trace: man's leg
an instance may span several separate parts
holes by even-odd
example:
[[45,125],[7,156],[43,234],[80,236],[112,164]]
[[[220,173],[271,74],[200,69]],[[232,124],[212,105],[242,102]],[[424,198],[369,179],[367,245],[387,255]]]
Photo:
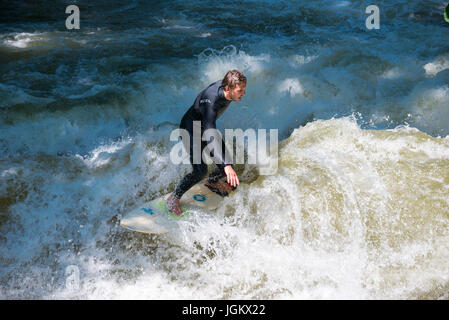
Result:
[[220,164],[217,164],[215,169],[209,174],[208,181],[212,183],[216,183],[222,178],[226,175],[224,170],[224,166]]
[[[221,180],[222,178],[226,176],[226,174],[224,170],[225,166],[221,163],[217,163],[215,169],[210,173],[208,178],[206,181],[205,185],[211,190],[223,196],[227,196],[230,192],[234,190],[235,188],[230,186],[229,184]],[[222,146],[222,150],[226,150],[226,148],[224,140],[221,141]]]
[[[185,176],[177,186],[172,194],[168,197],[167,202],[168,207],[170,211],[179,216],[182,215],[182,211],[180,207],[180,200],[183,194],[186,192],[197,183],[203,179],[207,173],[207,165],[203,161],[200,155],[200,164],[195,164],[193,160],[194,156],[194,144],[193,138],[191,133],[189,131],[190,135],[189,144],[183,140],[184,148],[189,151],[189,160],[192,165],[193,171]],[[201,144],[201,154],[206,145],[206,143],[202,141]]]
[[199,164],[194,164],[192,165],[193,169],[193,171],[185,176],[177,186],[174,192],[174,195],[179,199],[181,199],[182,195],[186,192],[192,187],[199,182],[206,176],[207,172],[207,165],[203,163]]
[[236,188],[231,187],[228,183],[227,183],[221,180],[222,178],[226,176],[226,174],[224,170],[224,166],[220,164],[217,164],[217,166],[210,174],[208,178],[205,183],[206,186],[212,191],[222,196],[226,196]]

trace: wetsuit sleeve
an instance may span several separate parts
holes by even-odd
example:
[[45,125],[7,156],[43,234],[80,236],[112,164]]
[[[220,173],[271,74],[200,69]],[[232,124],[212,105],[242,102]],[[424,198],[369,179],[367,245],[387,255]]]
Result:
[[[213,129],[215,130],[214,136],[210,138],[207,142],[209,147],[212,152],[212,156],[219,162],[224,166],[228,165],[232,165],[232,161],[226,157],[226,149],[224,141],[219,134],[219,132],[216,128],[216,124],[217,112],[214,107],[212,103],[201,109],[204,110],[203,114],[202,121],[204,128],[204,130]],[[221,150],[221,152],[216,152],[216,150]]]

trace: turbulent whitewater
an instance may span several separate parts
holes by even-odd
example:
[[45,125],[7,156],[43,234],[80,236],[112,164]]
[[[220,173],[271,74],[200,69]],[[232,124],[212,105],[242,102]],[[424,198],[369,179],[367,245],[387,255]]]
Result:
[[[65,30],[65,12],[56,5],[42,10],[41,2],[4,4],[0,27],[0,295],[1,299],[182,299],[449,299],[449,43],[441,38],[449,28],[442,17],[443,5],[436,1],[377,1],[381,13],[380,30],[368,31],[365,26],[367,1],[330,1],[324,8],[321,1],[246,1],[242,4],[211,1],[175,1],[171,4],[116,0],[112,1],[78,1],[81,12],[81,30]],[[245,182],[215,213],[194,215],[180,224],[180,232],[169,236],[147,236],[119,227],[120,218],[137,205],[170,192],[190,167],[170,163],[171,134],[198,92],[233,68],[241,70],[249,79],[244,100],[232,104],[218,122],[219,129],[278,129],[280,138],[278,172],[262,177],[254,165],[237,165],[240,180]],[[75,289],[66,283],[74,268],[79,271],[79,286]]]

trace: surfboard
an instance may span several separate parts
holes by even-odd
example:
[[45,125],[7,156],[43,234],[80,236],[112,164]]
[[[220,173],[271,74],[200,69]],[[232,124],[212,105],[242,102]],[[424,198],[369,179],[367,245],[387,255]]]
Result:
[[129,230],[149,234],[162,234],[167,233],[176,228],[180,220],[187,218],[199,209],[210,212],[218,208],[223,199],[222,196],[212,191],[204,185],[204,180],[194,186],[184,194],[180,201],[180,206],[183,212],[183,216],[178,216],[170,212],[166,204],[166,200],[170,193],[136,207],[135,209],[124,215],[120,222],[121,226]]

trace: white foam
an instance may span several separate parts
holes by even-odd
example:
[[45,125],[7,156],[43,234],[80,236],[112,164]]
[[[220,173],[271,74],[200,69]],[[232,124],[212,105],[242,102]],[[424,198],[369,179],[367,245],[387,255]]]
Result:
[[402,74],[402,72],[399,68],[395,67],[395,68],[390,69],[385,72],[384,72],[382,76],[387,79],[395,79],[399,78]]
[[298,79],[286,79],[281,82],[278,87],[278,92],[281,93],[285,92],[289,93],[291,97],[292,97],[296,95],[302,95],[304,91]]
[[435,61],[427,63],[422,67],[425,69],[426,75],[432,77],[436,76],[439,72],[449,69],[449,58],[445,56],[444,56],[437,58]]
[[14,34],[13,36],[13,40],[7,39],[2,42],[7,46],[18,48],[26,48],[28,47],[30,43],[40,41],[44,39],[42,35],[42,33],[27,33],[23,32],[23,33]]

